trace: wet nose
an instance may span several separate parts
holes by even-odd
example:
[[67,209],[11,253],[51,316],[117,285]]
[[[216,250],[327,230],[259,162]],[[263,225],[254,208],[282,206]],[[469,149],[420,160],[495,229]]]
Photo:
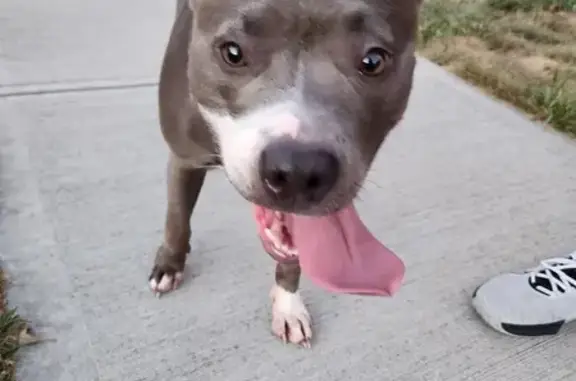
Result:
[[300,143],[293,141],[280,141],[269,144],[263,151],[260,158],[259,166],[260,176],[268,193],[275,198],[281,200],[293,200],[299,197],[308,202],[318,202],[323,199],[336,183],[339,175],[340,169],[338,158],[327,149],[309,144]]

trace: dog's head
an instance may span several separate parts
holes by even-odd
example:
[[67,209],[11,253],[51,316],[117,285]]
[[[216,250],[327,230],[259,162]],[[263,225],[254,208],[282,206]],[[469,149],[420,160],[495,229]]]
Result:
[[215,137],[227,176],[240,193],[251,202],[276,210],[306,214],[323,214],[334,211],[350,203],[357,193],[380,146],[388,133],[400,120],[405,110],[411,90],[414,67],[419,0],[189,0],[194,19],[189,49],[189,90]]

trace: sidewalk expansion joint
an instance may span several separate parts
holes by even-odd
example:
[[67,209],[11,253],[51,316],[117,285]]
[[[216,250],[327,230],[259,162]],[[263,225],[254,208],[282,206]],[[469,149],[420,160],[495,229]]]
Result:
[[124,90],[153,87],[158,85],[158,81],[144,80],[138,81],[98,80],[93,81],[61,82],[52,83],[32,84],[0,86],[0,98],[52,95],[71,93],[78,93],[100,91]]

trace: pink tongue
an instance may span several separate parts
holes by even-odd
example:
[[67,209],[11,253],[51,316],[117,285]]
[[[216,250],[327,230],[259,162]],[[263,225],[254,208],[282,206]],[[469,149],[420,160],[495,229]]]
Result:
[[390,296],[400,288],[405,270],[403,262],[373,236],[362,222],[354,206],[350,205],[336,213],[321,217],[313,217],[285,214],[285,223],[292,235],[294,246],[297,250],[300,264],[303,272],[319,286],[331,291],[355,294],[381,295]]

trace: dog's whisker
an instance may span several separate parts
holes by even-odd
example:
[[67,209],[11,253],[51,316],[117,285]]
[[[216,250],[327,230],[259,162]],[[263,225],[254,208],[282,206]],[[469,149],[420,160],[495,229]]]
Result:
[[202,165],[195,168],[202,169],[209,169],[207,170],[214,169],[221,169],[225,168],[221,165]]
[[365,182],[375,186],[380,189],[383,189],[383,187],[379,184],[374,181],[374,180],[367,178]]

